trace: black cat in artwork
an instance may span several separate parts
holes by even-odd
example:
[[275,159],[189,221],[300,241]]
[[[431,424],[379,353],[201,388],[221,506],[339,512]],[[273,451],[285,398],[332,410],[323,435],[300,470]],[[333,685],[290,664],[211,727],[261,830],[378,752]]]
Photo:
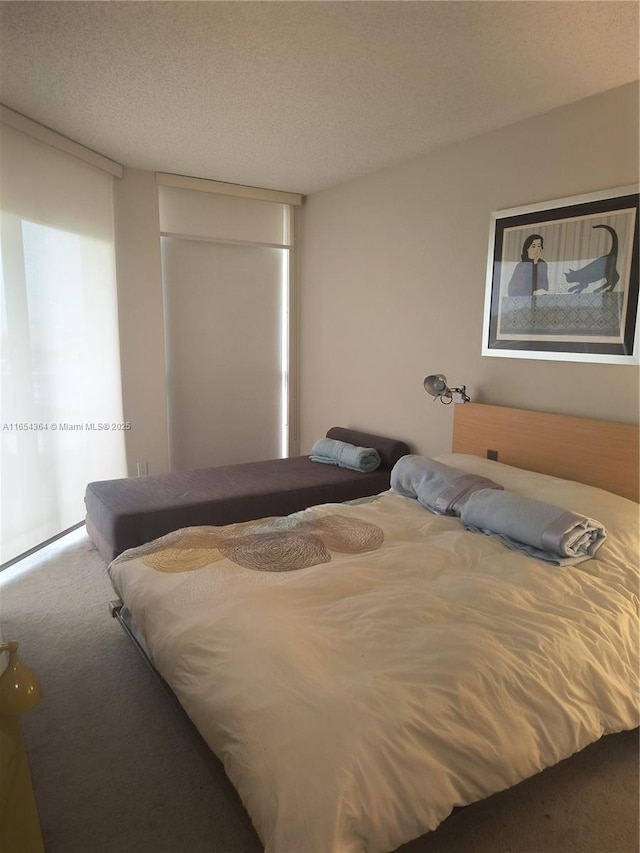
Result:
[[567,283],[578,282],[567,289],[570,293],[581,293],[590,284],[605,278],[605,283],[592,292],[597,293],[603,291],[613,291],[620,277],[617,269],[618,247],[618,236],[615,230],[608,225],[600,224],[591,227],[596,228],[602,228],[608,231],[612,238],[612,246],[608,253],[592,261],[579,270],[569,270],[565,275]]

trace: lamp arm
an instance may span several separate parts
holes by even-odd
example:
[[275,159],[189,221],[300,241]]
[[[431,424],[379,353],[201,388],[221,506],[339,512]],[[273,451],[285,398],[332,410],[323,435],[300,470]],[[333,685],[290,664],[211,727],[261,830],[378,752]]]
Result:
[[462,386],[449,389],[453,393],[458,393],[461,397],[463,403],[470,402],[470,397],[466,393],[466,386]]

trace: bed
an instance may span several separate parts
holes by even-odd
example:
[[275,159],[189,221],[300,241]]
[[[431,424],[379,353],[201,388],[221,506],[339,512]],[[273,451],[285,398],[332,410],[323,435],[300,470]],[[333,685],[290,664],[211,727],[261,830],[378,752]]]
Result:
[[[584,420],[467,403],[455,408],[453,452],[425,462],[469,485],[458,514],[436,513],[403,491],[405,481],[392,475],[390,490],[345,504],[324,504],[290,515],[219,527],[190,527],[124,553],[109,565],[109,574],[133,633],[235,785],[268,853],[383,853],[436,828],[452,811],[513,785],[566,758],[607,734],[638,727],[638,427],[594,421],[595,449],[587,429],[578,447],[574,439]],[[556,507],[591,522],[600,536],[593,551],[563,565],[537,558],[463,522],[467,508],[490,493],[496,499]],[[561,464],[571,455],[577,474],[572,480],[518,467],[515,423],[540,444],[569,441]],[[593,482],[603,434],[610,461],[602,466],[612,491]],[[397,461],[394,472],[424,462],[408,455]]]
[[86,531],[107,564],[124,551],[186,526],[205,525],[220,525],[251,520],[268,515],[286,515],[318,503],[346,501],[377,493],[388,488],[391,468],[400,456],[409,452],[407,444],[400,440],[343,427],[331,427],[324,438],[365,449],[374,449],[381,462],[375,470],[355,470],[341,466],[316,462],[309,455],[213,467],[184,472],[173,472],[136,478],[125,478],[91,482],[85,487]]

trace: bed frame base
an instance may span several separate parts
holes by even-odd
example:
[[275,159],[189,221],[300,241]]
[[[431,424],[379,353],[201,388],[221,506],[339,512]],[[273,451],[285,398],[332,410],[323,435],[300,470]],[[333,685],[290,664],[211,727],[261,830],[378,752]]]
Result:
[[237,815],[240,822],[246,827],[248,836],[253,837],[253,845],[247,849],[256,853],[262,849],[262,845],[237,791],[228,778],[222,763],[209,747],[195,725],[185,711],[174,692],[153,664],[144,646],[139,640],[126,617],[126,609],[121,599],[109,601],[109,613],[117,621],[127,637],[132,643],[159,684],[168,698],[173,709],[193,741],[196,748],[206,762],[218,787],[232,809]]
[[172,701],[182,712],[182,707],[172,690],[151,661],[147,651],[140,641],[123,613],[124,605],[120,599],[109,601],[109,611],[111,616],[115,618],[146,664]]

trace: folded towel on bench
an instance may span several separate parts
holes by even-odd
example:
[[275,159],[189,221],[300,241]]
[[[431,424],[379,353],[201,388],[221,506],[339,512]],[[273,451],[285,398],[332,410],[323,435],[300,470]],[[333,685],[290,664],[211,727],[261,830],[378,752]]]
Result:
[[471,495],[461,508],[460,517],[464,525],[470,530],[494,537],[509,547],[550,563],[558,565],[572,565],[591,558],[606,538],[606,531],[602,524],[592,519],[544,502],[532,499],[507,491],[481,490]]
[[381,459],[377,449],[360,447],[335,439],[323,438],[316,441],[313,447],[309,458],[313,461],[327,464],[331,464],[356,471],[369,472],[375,471],[381,465]]
[[410,454],[399,459],[392,469],[390,484],[393,489],[401,495],[417,499],[420,504],[436,514],[451,515],[459,515],[461,507],[471,494],[480,489],[502,489],[502,486],[483,476],[470,474],[427,457]]

